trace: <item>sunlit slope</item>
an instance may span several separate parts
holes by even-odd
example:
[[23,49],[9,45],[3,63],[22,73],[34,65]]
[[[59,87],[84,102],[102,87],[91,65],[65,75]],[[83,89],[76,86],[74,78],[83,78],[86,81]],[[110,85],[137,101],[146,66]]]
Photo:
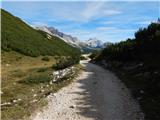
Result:
[[80,53],[78,49],[73,47],[69,45],[59,38],[54,36],[51,36],[44,32],[35,30],[24,22],[19,18],[16,17],[6,11],[2,9],[1,8],[2,22],[2,46],[2,50],[9,51],[13,50],[14,51],[30,56],[50,55],[52,56],[56,55],[67,56],[74,56],[79,54]]

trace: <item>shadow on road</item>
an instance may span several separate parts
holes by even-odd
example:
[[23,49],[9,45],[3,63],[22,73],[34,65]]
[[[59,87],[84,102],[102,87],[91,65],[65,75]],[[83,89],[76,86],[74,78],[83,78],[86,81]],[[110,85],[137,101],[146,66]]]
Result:
[[79,94],[76,96],[80,96],[77,98],[75,98],[77,113],[87,119],[84,120],[143,120],[143,115],[140,111],[138,104],[132,99],[128,90],[120,80],[112,73],[96,65],[87,62],[82,64],[85,65],[86,70],[84,73],[77,82],[78,86],[78,87],[77,91],[75,91],[71,94]]
[[86,118],[92,118],[94,120],[102,120],[102,115],[100,114],[100,110],[98,110],[102,107],[100,103],[100,102],[104,101],[100,98],[98,98],[100,95],[101,97],[101,95],[100,91],[96,91],[99,89],[98,83],[99,84],[97,79],[96,78],[96,73],[90,68],[92,68],[91,64],[86,63],[82,63],[86,66],[85,76],[82,77],[82,79],[78,80],[78,82],[80,90],[78,91],[73,92],[72,94],[79,94],[77,95],[82,97],[78,98],[75,99],[76,103],[77,106],[76,106],[78,110],[77,113],[85,117]]

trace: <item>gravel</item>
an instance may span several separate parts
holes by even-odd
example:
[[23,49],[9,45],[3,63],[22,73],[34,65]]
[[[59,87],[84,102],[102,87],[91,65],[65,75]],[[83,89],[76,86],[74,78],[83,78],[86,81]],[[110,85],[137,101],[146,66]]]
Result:
[[138,104],[131,96],[129,91],[128,90],[120,80],[111,72],[91,63],[89,63],[86,61],[82,61],[81,64],[85,66],[86,70],[68,86],[65,87],[60,90],[55,94],[47,98],[49,103],[48,104],[42,111],[40,111],[31,117],[32,119],[33,120],[144,120],[143,115],[143,114],[140,109]]

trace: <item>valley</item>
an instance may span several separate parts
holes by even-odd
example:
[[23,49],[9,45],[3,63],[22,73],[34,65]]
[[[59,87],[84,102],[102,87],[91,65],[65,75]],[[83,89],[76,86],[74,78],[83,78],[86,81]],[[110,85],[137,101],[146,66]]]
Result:
[[158,2],[142,2],[143,5],[138,2],[134,2],[122,1],[118,3],[109,1],[66,2],[62,1],[46,1],[40,2],[26,1],[25,4],[18,1],[14,3],[8,1],[3,3],[3,7],[0,9],[1,13],[1,88],[0,92],[1,96],[1,119],[4,120],[160,120],[160,42],[160,17],[157,21]]

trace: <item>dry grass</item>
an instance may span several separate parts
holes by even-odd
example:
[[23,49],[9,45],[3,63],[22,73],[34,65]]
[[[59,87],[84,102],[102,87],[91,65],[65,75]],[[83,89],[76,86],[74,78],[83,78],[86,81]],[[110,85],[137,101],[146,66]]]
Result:
[[2,74],[9,73],[7,72],[12,71],[20,69],[24,71],[28,70],[29,69],[35,68],[48,67],[55,63],[56,59],[58,59],[57,57],[53,57],[49,56],[48,59],[49,57],[49,61],[45,61],[41,59],[43,59],[42,55],[41,57],[33,57],[25,56],[16,52],[6,52],[2,51]]
[[67,81],[63,81],[59,83],[50,85],[48,80],[52,79],[51,76],[50,76],[53,70],[51,67],[54,64],[58,58],[49,57],[49,61],[46,61],[42,60],[42,57],[34,58],[26,56],[13,52],[3,52],[2,55],[2,96],[1,94],[2,100],[2,105],[3,103],[7,103],[9,102],[10,104],[2,106],[2,120],[20,120],[24,119],[25,120],[36,110],[47,104],[47,103],[44,98],[48,95],[53,92],[55,92],[61,88],[62,87],[70,83],[71,81],[72,80]]

